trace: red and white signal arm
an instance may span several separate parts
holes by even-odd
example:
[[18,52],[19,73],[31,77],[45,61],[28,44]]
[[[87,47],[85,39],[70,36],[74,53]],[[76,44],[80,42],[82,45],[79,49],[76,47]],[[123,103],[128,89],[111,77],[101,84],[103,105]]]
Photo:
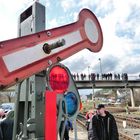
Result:
[[96,17],[91,11],[87,9],[82,9],[79,15],[79,20],[71,24],[56,28],[48,30],[25,36],[18,38],[0,42],[0,85],[1,89],[13,85],[17,82],[29,77],[45,69],[49,66],[49,65],[50,60],[53,64],[65,59],[78,52],[86,48],[93,52],[98,52],[101,50],[103,42],[103,37],[101,28],[99,23]]
[[50,91],[54,91],[58,93],[59,94],[63,94],[65,99],[66,105],[68,116],[68,117],[72,119],[72,118],[76,118],[77,114],[78,115],[80,108],[80,104],[81,102],[78,90],[76,87],[75,83],[71,74],[68,68],[62,64],[61,63],[58,63],[51,65],[48,70],[47,75],[47,80],[48,88]]

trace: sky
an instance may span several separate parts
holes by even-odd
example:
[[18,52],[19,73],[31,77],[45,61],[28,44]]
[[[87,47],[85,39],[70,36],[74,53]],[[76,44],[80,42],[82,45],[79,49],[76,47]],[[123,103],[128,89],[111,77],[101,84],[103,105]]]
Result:
[[[79,12],[84,8],[88,8],[95,14],[98,19],[102,29],[103,35],[103,46],[100,52],[96,53],[93,53],[86,49],[81,51],[65,60],[62,62],[70,69],[72,73],[84,73],[88,74],[90,72],[99,73],[101,72],[100,65],[101,61],[102,73],[123,73],[125,72],[129,74],[134,76],[138,76],[140,72],[139,73],[140,65],[140,56],[139,58],[140,50],[140,0],[40,0],[39,2],[46,6],[46,29],[50,29],[71,23],[77,21]],[[17,37],[18,23],[18,18],[21,13],[35,1],[32,0],[0,0],[0,41],[1,41]]]

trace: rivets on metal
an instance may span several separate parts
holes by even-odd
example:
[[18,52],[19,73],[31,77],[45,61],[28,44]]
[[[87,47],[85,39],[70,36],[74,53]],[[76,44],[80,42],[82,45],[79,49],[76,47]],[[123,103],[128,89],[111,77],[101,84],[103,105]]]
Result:
[[50,60],[48,60],[48,64],[51,65],[52,63],[52,61]]
[[51,32],[49,31],[47,31],[48,38],[50,35],[51,37]]
[[62,60],[58,55],[57,60],[57,62],[60,62]]
[[0,44],[0,48],[3,48],[5,46],[2,44]]

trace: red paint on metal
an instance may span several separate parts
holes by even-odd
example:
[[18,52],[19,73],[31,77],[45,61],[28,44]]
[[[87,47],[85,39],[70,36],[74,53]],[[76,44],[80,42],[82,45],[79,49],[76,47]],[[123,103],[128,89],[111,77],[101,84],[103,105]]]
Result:
[[45,116],[45,131],[44,129],[45,135],[45,140],[57,140],[57,115],[56,111],[57,113],[56,106],[56,99],[57,93],[53,91],[46,91],[45,96],[45,114],[44,112]]

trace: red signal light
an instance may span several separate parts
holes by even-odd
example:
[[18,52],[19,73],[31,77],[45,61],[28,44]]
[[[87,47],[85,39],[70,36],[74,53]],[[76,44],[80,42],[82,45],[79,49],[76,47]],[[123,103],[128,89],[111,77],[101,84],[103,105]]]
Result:
[[48,77],[50,79],[48,79],[49,81],[49,85],[53,91],[55,91],[59,93],[65,93],[63,92],[67,91],[69,84],[69,76],[67,71],[65,70],[67,69],[65,69],[59,65],[55,65],[57,66],[53,66],[50,70]]

